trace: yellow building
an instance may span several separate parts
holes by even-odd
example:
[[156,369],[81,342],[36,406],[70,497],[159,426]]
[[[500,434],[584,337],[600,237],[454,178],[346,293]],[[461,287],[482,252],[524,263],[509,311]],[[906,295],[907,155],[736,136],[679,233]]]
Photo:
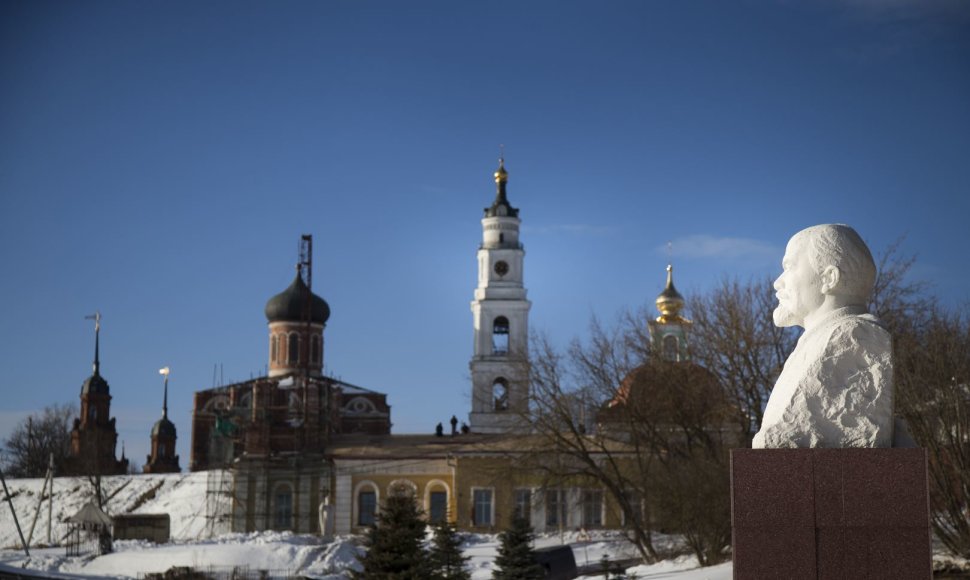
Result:
[[611,497],[601,486],[574,478],[550,484],[549,471],[533,467],[534,458],[545,455],[523,444],[523,436],[464,433],[449,436],[421,435],[357,436],[335,437],[328,449],[328,456],[333,466],[334,529],[336,533],[357,532],[372,524],[384,498],[402,488],[410,491],[430,522],[449,521],[466,530],[493,532],[506,528],[514,516],[526,516],[537,532],[621,527],[623,522]]

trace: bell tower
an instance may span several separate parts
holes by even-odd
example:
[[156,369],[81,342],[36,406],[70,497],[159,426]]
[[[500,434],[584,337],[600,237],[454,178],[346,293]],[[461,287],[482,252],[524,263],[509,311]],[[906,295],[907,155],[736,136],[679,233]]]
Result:
[[499,433],[513,430],[522,424],[523,415],[528,408],[528,314],[531,306],[523,282],[524,249],[519,240],[520,221],[517,208],[513,208],[508,201],[506,191],[508,176],[502,157],[494,174],[497,189],[495,201],[486,209],[482,220],[483,240],[477,253],[478,265],[478,283],[471,306],[474,329],[474,348],[470,366],[472,385],[472,408],[469,418],[471,431],[481,433]]

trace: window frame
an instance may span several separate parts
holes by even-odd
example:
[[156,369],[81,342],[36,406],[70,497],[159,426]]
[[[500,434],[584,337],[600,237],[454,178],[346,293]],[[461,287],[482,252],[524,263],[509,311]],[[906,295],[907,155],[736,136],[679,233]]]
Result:
[[[545,523],[546,528],[553,527],[568,527],[568,512],[567,493],[565,488],[553,488],[544,491]],[[552,503],[556,509],[550,509]]]
[[[294,488],[292,484],[288,482],[278,482],[273,486],[272,505],[273,529],[278,530],[292,530],[294,526],[295,515],[294,510]],[[286,498],[286,502],[282,502],[280,498]],[[285,511],[281,511],[285,506]],[[285,514],[285,518],[280,516]]]
[[[511,324],[506,316],[502,315],[493,318],[492,331],[492,355],[503,356],[509,354],[511,347]],[[499,322],[504,320],[504,325]]]
[[300,360],[299,354],[300,344],[300,338],[299,334],[295,332],[288,333],[287,342],[287,353],[286,364],[299,364]]
[[[472,518],[472,525],[478,527],[489,527],[494,526],[495,516],[494,487],[472,487],[471,492],[472,508],[471,512]],[[487,495],[487,521],[479,520],[479,509],[480,503],[484,506],[485,502],[479,502],[479,493]]]
[[[513,490],[513,516],[526,519],[531,525],[532,521],[533,503],[534,490],[531,488],[517,488]],[[524,497],[525,501],[521,501]]]
[[[361,489],[357,491],[357,497],[354,505],[357,515],[354,524],[359,527],[369,527],[377,524],[377,489],[368,486],[366,489]],[[363,499],[365,495],[370,496],[373,500],[373,505],[370,511],[364,509]]]
[[[605,494],[601,488],[582,489],[580,502],[582,507],[581,511],[582,527],[586,529],[603,528],[605,519],[604,509],[605,505]],[[588,510],[594,507],[596,521],[590,522],[587,516],[592,515]],[[590,501],[591,496],[597,498],[595,505]]]

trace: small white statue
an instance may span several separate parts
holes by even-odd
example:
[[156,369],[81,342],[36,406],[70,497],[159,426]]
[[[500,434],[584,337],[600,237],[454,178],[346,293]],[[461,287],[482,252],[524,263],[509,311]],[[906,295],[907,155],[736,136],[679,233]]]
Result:
[[779,304],[773,313],[774,323],[780,327],[800,326],[805,329],[771,392],[760,430],[754,437],[752,448],[806,448],[889,447],[893,446],[893,370],[891,337],[876,317],[867,312],[867,303],[874,287],[876,268],[869,249],[855,230],[846,225],[829,224],[810,227],[795,234],[788,243],[783,261],[783,272],[774,283]]
[[330,504],[329,495],[325,495],[323,501],[319,504],[318,511],[319,525],[320,535],[326,540],[331,540],[333,537],[333,522],[334,516],[332,507]]

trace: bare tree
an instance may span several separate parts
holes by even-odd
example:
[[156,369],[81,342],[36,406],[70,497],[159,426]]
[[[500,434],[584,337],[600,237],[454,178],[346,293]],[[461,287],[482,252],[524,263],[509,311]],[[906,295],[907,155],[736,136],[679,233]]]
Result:
[[[647,562],[657,561],[659,556],[653,540],[649,517],[645,517],[643,497],[650,489],[643,477],[653,459],[649,453],[637,453],[638,440],[623,442],[590,433],[587,412],[594,410],[597,402],[605,400],[603,389],[615,391],[620,382],[610,382],[614,376],[621,376],[625,354],[618,348],[619,342],[605,333],[594,320],[591,346],[587,350],[577,342],[571,348],[572,358],[557,350],[544,335],[535,335],[532,340],[530,376],[531,381],[529,418],[536,438],[525,458],[520,459],[518,464],[524,468],[543,475],[545,486],[554,487],[561,481],[585,477],[601,484],[614,499],[622,513],[630,539]],[[570,364],[578,353],[600,363],[591,366],[596,377],[593,383],[577,382],[572,374],[583,367]]]
[[910,273],[916,257],[902,253],[902,237],[888,247],[877,259],[878,274],[870,308],[888,327],[893,337],[896,413],[904,418],[916,443],[927,449],[931,496],[931,519],[936,536],[953,554],[970,559],[970,305],[956,311],[943,307],[931,292],[928,282],[913,279]]
[[46,474],[51,453],[54,455],[55,472],[62,465],[70,450],[70,432],[72,419],[78,412],[75,404],[54,404],[46,407],[41,411],[30,415],[18,423],[11,434],[3,443],[4,451],[5,469],[12,477],[42,477]]
[[772,388],[788,356],[793,350],[798,335],[793,329],[774,326],[772,312],[776,304],[771,278],[765,278],[744,283],[736,279],[724,279],[708,293],[690,296],[689,305],[693,321],[691,351],[694,361],[715,374],[727,389],[745,439],[743,446],[748,446],[761,424],[763,412]]
[[923,313],[908,324],[897,324],[894,338],[897,409],[904,416],[917,443],[928,450],[931,488],[932,522],[936,535],[953,554],[970,559],[970,313],[956,314],[946,312],[935,306],[927,313]]
[[737,429],[731,426],[728,400],[716,377],[697,365],[651,358],[646,311],[624,315],[616,328],[608,330],[594,319],[587,342],[574,341],[565,352],[559,352],[542,336],[534,337],[531,358],[532,403],[529,416],[539,439],[531,469],[544,469],[549,482],[583,480],[596,482],[610,494],[621,511],[626,530],[644,559],[652,562],[660,557],[653,538],[658,529],[682,534],[701,564],[708,565],[723,560],[730,540],[730,513],[726,451],[728,443],[737,441]]

